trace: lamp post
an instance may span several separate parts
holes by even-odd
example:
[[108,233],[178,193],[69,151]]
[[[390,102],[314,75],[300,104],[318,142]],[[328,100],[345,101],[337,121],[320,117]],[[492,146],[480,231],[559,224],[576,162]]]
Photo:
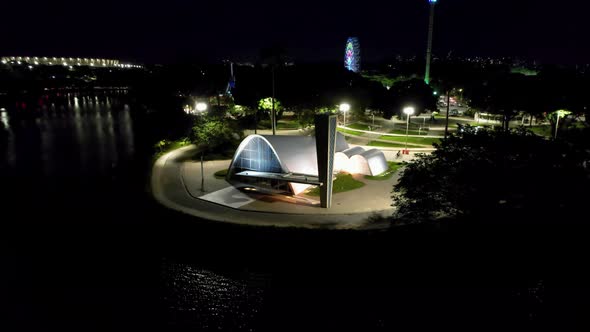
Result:
[[404,112],[407,116],[407,124],[406,135],[405,150],[407,151],[408,138],[409,134],[409,120],[411,115],[414,114],[415,111],[413,107],[405,107],[403,110],[403,114]]
[[343,103],[339,105],[339,109],[344,115],[344,122],[343,126],[346,127],[346,114],[350,109],[350,105],[347,103]]
[[444,138],[446,139],[448,136],[449,115],[450,111],[450,91],[447,87],[447,110],[446,114],[445,131]]
[[434,10],[437,0],[429,0],[430,6],[429,24],[428,37],[427,47],[426,62],[426,67],[424,79],[425,83],[429,85],[430,79],[430,68],[431,64],[432,46],[433,35],[434,19]]
[[559,110],[555,113],[557,113],[557,118],[555,132],[554,139],[558,138],[557,137],[559,125],[559,121],[560,117],[564,117],[569,114],[571,113],[571,112],[564,110]]
[[[202,151],[201,154],[201,192],[204,192],[204,154]],[[202,114],[204,112],[207,110],[207,104],[203,102],[197,102],[195,106],[196,111]]]
[[275,99],[275,65],[273,64],[271,68],[272,72],[272,109],[271,113],[272,129],[272,135],[274,136],[276,133],[276,120]]

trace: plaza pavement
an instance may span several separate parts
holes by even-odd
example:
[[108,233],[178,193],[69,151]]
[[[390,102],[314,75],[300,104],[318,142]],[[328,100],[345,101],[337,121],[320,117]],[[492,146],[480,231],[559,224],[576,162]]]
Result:
[[[367,184],[362,188],[342,193],[334,194],[332,209],[320,209],[316,197],[296,197],[247,194],[233,188],[223,179],[216,179],[213,174],[217,171],[228,168],[230,160],[218,161],[208,161],[204,163],[205,188],[201,188],[201,162],[190,159],[196,150],[196,146],[188,146],[168,153],[158,159],[154,165],[151,178],[152,192],[157,201],[169,208],[204,219],[216,221],[259,226],[352,229],[371,227],[369,218],[373,216],[390,216],[393,212],[390,198],[393,185],[400,177],[396,173],[391,179],[383,181],[364,180],[363,176],[354,176]],[[395,160],[397,149],[384,152],[388,160]],[[409,161],[414,155],[402,157]]]

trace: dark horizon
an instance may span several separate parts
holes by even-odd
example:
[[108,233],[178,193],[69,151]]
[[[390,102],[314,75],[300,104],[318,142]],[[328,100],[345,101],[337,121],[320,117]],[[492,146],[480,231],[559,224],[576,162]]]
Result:
[[[156,6],[133,0],[124,3],[108,0],[93,6],[67,1],[56,4],[34,0],[24,5],[12,2],[4,5],[5,18],[1,24],[4,32],[1,55],[94,57],[113,58],[143,63],[166,63],[196,60],[217,61],[227,58],[245,61],[257,59],[260,49],[275,44],[282,45],[296,62],[341,61],[347,36],[356,36],[360,38],[363,61],[372,62],[397,54],[425,56],[429,4],[427,0],[383,4],[376,1],[364,1],[351,8],[344,3],[320,3],[303,0],[291,5],[278,4],[267,1],[251,4],[241,2],[205,3],[201,4],[172,0]],[[436,6],[434,54],[442,58],[450,53],[460,56],[521,57],[546,63],[583,64],[590,58],[590,47],[586,41],[587,27],[582,16],[590,6],[584,3],[556,6],[527,0],[516,3],[505,0],[483,3],[475,3],[465,0],[439,0]]]

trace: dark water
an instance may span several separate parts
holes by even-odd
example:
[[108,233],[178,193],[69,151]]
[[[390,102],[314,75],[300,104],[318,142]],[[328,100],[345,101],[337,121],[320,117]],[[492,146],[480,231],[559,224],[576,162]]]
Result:
[[341,330],[371,331],[453,329],[458,330],[575,330],[587,326],[588,301],[583,260],[568,262],[567,250],[555,250],[556,237],[548,238],[543,234],[516,234],[507,237],[504,230],[463,232],[453,228],[408,228],[375,232],[339,232],[251,228],[210,223],[160,208],[150,197],[147,185],[153,143],[167,133],[172,112],[160,115],[121,92],[117,94],[42,96],[24,111],[8,105],[9,112],[0,113],[2,131],[0,151],[1,208],[0,299],[3,308],[0,318],[1,331],[93,331],[128,330],[187,331],[218,330],[228,331]]

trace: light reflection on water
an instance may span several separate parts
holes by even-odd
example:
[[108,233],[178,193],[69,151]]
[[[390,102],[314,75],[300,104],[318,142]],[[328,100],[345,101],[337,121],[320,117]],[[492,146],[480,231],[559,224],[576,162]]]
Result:
[[7,112],[0,113],[0,120],[3,132],[3,147],[0,151],[1,157],[8,166],[16,168],[20,165],[40,169],[45,175],[58,173],[65,162],[74,169],[85,170],[96,169],[103,174],[109,171],[123,161],[131,159],[134,154],[135,146],[131,111],[129,105],[120,105],[116,97],[106,96],[87,96],[76,94],[68,94],[59,98],[52,96],[42,96],[37,106],[17,111],[25,116],[12,116]]
[[9,119],[8,114],[7,112],[0,112],[0,122],[2,122],[4,126],[4,128],[9,129],[10,129],[9,123]]
[[264,291],[261,287],[257,287],[242,281],[237,281],[197,267],[186,264],[172,263],[165,266],[163,270],[164,279],[166,286],[166,294],[164,299],[168,308],[170,317],[169,321],[182,326],[192,326],[198,329],[231,331],[236,330],[255,330],[255,320],[262,309]]

